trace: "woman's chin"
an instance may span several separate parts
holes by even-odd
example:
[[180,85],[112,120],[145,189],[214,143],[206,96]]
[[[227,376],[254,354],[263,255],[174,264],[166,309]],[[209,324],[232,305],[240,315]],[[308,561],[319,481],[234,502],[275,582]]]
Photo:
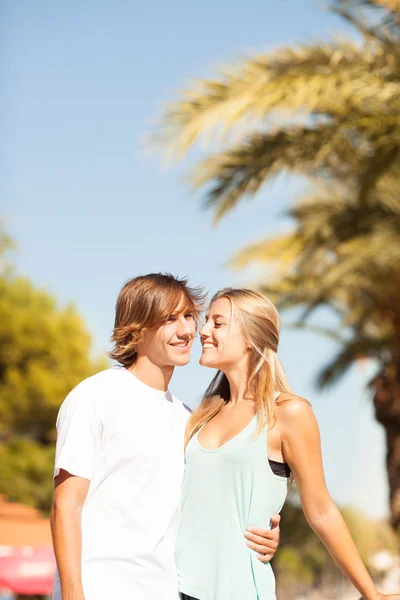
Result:
[[215,368],[215,367],[212,360],[208,357],[203,355],[200,357],[199,364],[202,366],[206,367]]

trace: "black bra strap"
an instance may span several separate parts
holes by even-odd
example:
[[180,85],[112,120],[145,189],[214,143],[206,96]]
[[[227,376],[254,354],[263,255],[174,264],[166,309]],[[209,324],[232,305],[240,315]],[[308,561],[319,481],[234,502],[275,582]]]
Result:
[[276,461],[269,459],[269,463],[274,474],[284,477],[290,477],[291,471],[289,466],[287,463],[283,463],[278,461]]

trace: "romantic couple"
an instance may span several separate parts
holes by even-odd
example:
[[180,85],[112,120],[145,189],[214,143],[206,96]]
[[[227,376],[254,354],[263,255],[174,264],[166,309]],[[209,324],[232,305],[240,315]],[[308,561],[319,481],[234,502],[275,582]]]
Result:
[[214,295],[199,333],[203,349],[200,364],[218,371],[193,414],[167,389],[175,368],[188,364],[205,297],[201,290],[189,286],[187,281],[167,274],[151,274],[130,279],[117,298],[112,357],[119,364],[81,382],[67,397],[59,410],[54,478],[55,484],[51,521],[57,564],[53,600],[275,600],[275,577],[269,562],[279,544],[279,513],[285,501],[291,481],[295,479],[306,519],[365,600],[400,600],[400,595],[382,595],[377,591],[362,562],[346,526],[326,488],[322,466],[319,429],[309,402],[292,393],[278,358],[279,316],[273,304],[259,293],[245,289],[223,289]]

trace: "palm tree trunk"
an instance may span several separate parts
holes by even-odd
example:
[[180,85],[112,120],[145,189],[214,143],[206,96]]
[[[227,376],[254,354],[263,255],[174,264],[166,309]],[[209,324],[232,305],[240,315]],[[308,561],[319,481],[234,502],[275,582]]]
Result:
[[390,509],[391,513],[390,522],[395,531],[400,535],[400,364],[395,366],[392,364],[383,371],[371,383],[375,391],[374,397],[375,413],[377,419],[383,426],[385,430],[387,451],[386,458],[386,462],[390,494]]
[[386,431],[387,448],[386,461],[390,493],[391,524],[396,531],[400,534],[400,425],[397,423],[385,427]]

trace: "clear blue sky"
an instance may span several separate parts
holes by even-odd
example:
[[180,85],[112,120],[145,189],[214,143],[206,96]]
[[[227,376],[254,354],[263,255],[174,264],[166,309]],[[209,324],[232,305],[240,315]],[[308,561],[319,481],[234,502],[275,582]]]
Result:
[[[0,72],[2,93],[0,99],[0,213],[21,248],[16,258],[17,268],[59,298],[61,304],[73,301],[93,334],[97,352],[108,348],[116,295],[126,278],[143,272],[164,271],[189,276],[193,283],[203,284],[212,292],[223,286],[247,283],[245,275],[230,272],[223,265],[235,250],[254,239],[288,226],[281,214],[300,191],[297,180],[281,179],[264,190],[253,203],[246,203],[212,230],[212,213],[201,211],[201,202],[182,184],[182,176],[197,154],[182,165],[162,169],[159,156],[142,156],[141,139],[165,100],[173,98],[189,78],[212,75],[215,65],[231,61],[253,50],[267,50],[285,44],[315,41],[344,30],[343,22],[324,11],[316,0],[269,0],[181,2],[76,0],[57,2],[41,0],[2,0],[0,8]],[[283,329],[280,354],[294,390],[311,400],[320,423],[327,483],[336,502],[360,506],[371,516],[384,516],[388,512],[383,430],[373,420],[372,405],[364,386],[371,372],[357,367],[335,388],[322,394],[313,388],[314,375],[335,350],[333,343],[312,334]],[[194,406],[212,374],[195,363],[200,351],[196,345],[192,364],[176,373],[172,388],[178,397]]]

